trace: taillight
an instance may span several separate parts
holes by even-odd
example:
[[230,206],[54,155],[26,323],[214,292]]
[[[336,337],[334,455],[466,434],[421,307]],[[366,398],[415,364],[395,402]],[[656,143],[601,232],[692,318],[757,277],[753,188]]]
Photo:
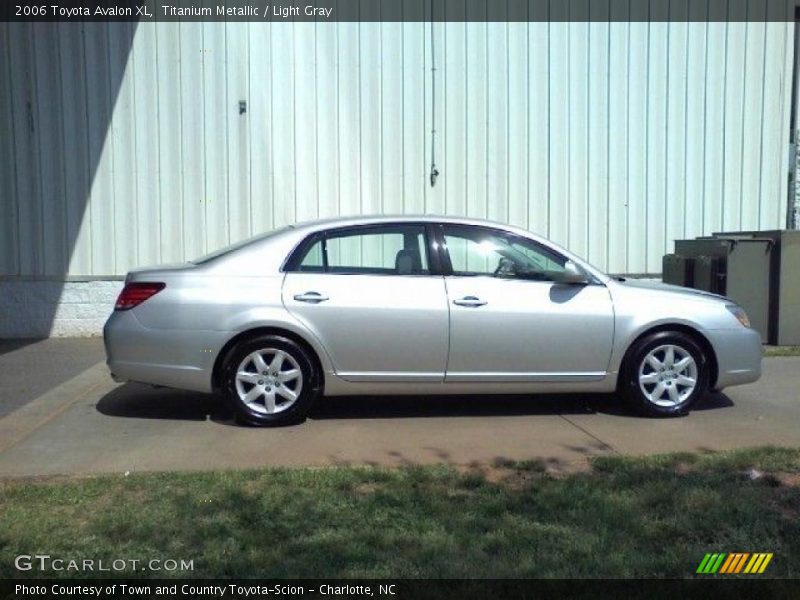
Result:
[[165,288],[165,283],[159,282],[132,282],[125,285],[118,298],[115,305],[115,310],[128,310],[140,304]]

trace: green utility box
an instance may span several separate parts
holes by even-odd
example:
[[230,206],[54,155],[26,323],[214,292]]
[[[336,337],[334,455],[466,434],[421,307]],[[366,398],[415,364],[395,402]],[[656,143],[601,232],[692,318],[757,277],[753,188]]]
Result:
[[774,244],[771,240],[757,239],[737,240],[728,258],[725,277],[726,285],[726,295],[738,303],[747,311],[752,327],[761,334],[762,342],[768,342],[770,337],[769,323],[770,317],[770,299],[772,295],[770,273],[771,252]]
[[745,240],[767,239],[773,243],[770,253],[769,271],[770,287],[768,329],[768,343],[779,345],[800,345],[800,230],[770,230],[727,233],[729,232],[714,233],[713,237],[720,239]]
[[725,295],[727,287],[726,283],[727,261],[733,250],[735,243],[729,240],[705,237],[689,240],[675,240],[675,254],[691,259],[693,267],[693,287],[702,290],[718,294]]
[[696,258],[693,262],[694,269],[693,278],[695,288],[723,295],[725,294],[725,275],[723,259],[716,256],[707,256],[703,255]]
[[693,259],[675,254],[668,254],[663,257],[662,266],[662,280],[665,283],[687,287],[693,287]]
[[676,240],[674,253],[693,260],[693,287],[703,290],[727,296],[744,308],[749,315],[753,328],[759,332],[764,342],[770,341],[770,305],[772,280],[771,275],[772,251],[775,245],[772,239],[751,236],[719,234],[712,237],[700,238],[693,240]]

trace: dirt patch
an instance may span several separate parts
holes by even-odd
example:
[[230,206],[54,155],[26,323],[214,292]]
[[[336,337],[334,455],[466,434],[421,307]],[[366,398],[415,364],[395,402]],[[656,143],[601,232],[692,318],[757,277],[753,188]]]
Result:
[[467,465],[456,465],[455,467],[458,473],[465,476],[477,476],[485,480],[490,483],[498,484],[511,469],[490,463],[471,463]]
[[564,462],[560,461],[556,464],[537,463],[525,464],[517,467],[513,461],[496,460],[491,462],[483,463],[474,462],[467,465],[456,465],[456,469],[461,475],[470,476],[477,476],[483,479],[488,483],[499,486],[512,491],[519,491],[528,487],[531,483],[544,475],[554,478],[559,478],[578,473],[589,473],[591,469],[588,460],[582,460],[571,462]]
[[798,511],[793,508],[784,506],[777,507],[783,517],[790,521],[796,521],[798,518]]
[[20,476],[9,477],[0,479],[0,490],[5,489],[9,489],[30,484],[57,484],[78,482],[96,478],[99,475],[89,474],[79,474],[75,475],[42,475]]
[[353,488],[354,492],[359,495],[370,495],[375,493],[379,489],[379,485],[375,483],[363,483],[358,485]]
[[772,475],[780,485],[784,487],[796,488],[800,487],[800,473],[796,472],[777,472]]
[[520,491],[530,486],[534,479],[541,479],[541,473],[526,471],[512,471],[498,483],[504,487],[504,488],[513,491]]
[[752,468],[743,473],[744,477],[753,482],[760,482],[773,487],[782,487],[795,488],[800,487],[800,473],[796,472],[770,472],[762,471]]

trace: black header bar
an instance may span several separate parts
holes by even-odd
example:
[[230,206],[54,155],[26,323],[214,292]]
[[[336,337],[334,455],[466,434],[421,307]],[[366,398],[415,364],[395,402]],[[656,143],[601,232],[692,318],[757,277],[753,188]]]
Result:
[[795,1],[789,0],[226,0],[0,0],[0,21],[35,22],[39,21],[72,22],[154,21],[165,22],[190,21],[219,22],[382,22],[532,22],[563,21],[586,22],[731,22],[754,21],[790,22],[795,20]]

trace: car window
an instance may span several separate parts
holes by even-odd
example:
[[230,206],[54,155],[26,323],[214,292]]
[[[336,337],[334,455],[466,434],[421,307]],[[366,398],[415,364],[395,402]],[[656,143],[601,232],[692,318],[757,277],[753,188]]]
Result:
[[479,228],[464,228],[444,226],[444,236],[454,275],[487,275],[499,277],[548,281],[558,281],[563,274],[566,258],[530,240],[491,230]]
[[407,226],[388,226],[372,228],[362,228],[324,234],[311,245],[300,262],[298,270],[312,272],[371,274],[420,275],[430,274],[425,243],[424,227],[416,225]]

